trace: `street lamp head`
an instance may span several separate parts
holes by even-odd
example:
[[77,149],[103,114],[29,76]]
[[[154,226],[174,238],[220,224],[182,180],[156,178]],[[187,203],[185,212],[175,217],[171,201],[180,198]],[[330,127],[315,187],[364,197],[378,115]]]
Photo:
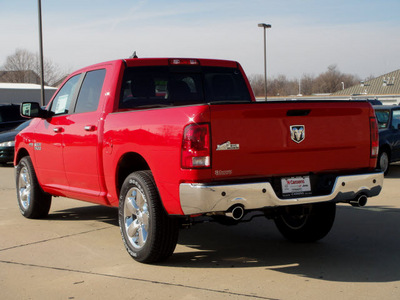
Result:
[[259,27],[267,28],[271,28],[272,27],[271,24],[259,23],[258,26]]

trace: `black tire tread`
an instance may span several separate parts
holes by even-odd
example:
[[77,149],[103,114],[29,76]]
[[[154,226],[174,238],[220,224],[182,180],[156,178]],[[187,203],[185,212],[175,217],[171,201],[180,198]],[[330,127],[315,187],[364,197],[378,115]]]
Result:
[[146,183],[148,188],[152,194],[157,195],[156,201],[154,201],[154,208],[156,212],[156,216],[160,217],[160,221],[156,223],[155,238],[160,240],[159,244],[155,242],[151,250],[153,255],[143,262],[158,262],[163,260],[171,256],[175,249],[178,238],[178,234],[179,232],[177,220],[169,217],[165,211],[161,202],[157,188],[153,177],[151,171],[147,170],[138,172],[138,174],[142,176]]
[[275,219],[275,223],[278,229],[283,236],[287,239],[293,242],[314,242],[323,238],[328,234],[332,227],[334,222],[336,210],[336,204],[332,202],[326,202],[324,203],[318,203],[312,204],[311,212],[305,224],[301,228],[297,229],[293,229],[288,227],[282,219],[282,215]]
[[380,151],[378,156],[377,163],[377,169],[383,171],[380,164],[380,160],[383,153],[386,153],[388,157],[389,162],[386,170],[384,173],[384,175],[388,175],[390,167],[390,154],[387,150],[383,149],[385,150]]
[[[38,181],[30,156],[24,156],[20,161],[17,167],[16,176],[17,196],[19,208],[22,215],[27,218],[34,219],[39,219],[47,217],[51,206],[52,195],[44,192],[41,187]],[[32,191],[30,208],[24,210],[21,206],[19,198],[18,186],[19,186],[18,179],[19,181],[19,174],[24,164],[27,168],[31,179]]]
[[122,226],[124,226],[122,209],[124,193],[124,188],[121,189],[120,210],[119,219],[121,232],[125,246],[129,254],[137,261],[144,263],[153,263],[162,261],[169,257],[173,254],[177,243],[179,232],[179,225],[177,219],[169,217],[165,211],[163,206],[153,177],[151,171],[147,170],[143,171],[138,171],[130,174],[125,181],[123,186],[125,186],[131,177],[134,176],[136,181],[142,185],[142,189],[147,193],[148,200],[151,207],[151,211],[154,215],[152,223],[153,229],[150,234],[151,235],[146,243],[151,243],[146,246],[146,252],[136,256],[125,239]]

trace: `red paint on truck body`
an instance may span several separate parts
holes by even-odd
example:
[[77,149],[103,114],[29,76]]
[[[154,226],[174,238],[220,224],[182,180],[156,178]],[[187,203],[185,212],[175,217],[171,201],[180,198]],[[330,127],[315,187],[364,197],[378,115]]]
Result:
[[[54,109],[54,98],[62,104],[67,101],[60,93],[75,75],[79,80],[75,90],[71,90],[72,105],[80,95],[89,73],[98,70],[106,70],[96,110],[84,112],[75,112],[76,107],[68,106],[68,112],[56,114],[49,119],[37,119],[16,138],[15,165],[23,153],[28,153],[32,158],[39,182],[45,192],[60,196],[64,196],[110,206],[118,206],[119,190],[128,167],[148,167],[152,172],[164,206],[168,214],[183,215],[179,198],[179,184],[184,183],[204,183],[238,181],[247,182],[274,177],[292,176],[310,174],[354,174],[364,171],[371,171],[376,166],[376,157],[371,157],[370,117],[374,118],[373,108],[366,102],[335,101],[284,102],[256,103],[248,81],[241,67],[237,62],[220,60],[198,59],[199,68],[211,67],[236,69],[235,74],[241,74],[245,86],[248,91],[248,103],[207,103],[191,103],[184,105],[126,108],[121,106],[122,93],[130,93],[130,89],[124,89],[124,73],[126,69],[153,67],[177,68],[181,66],[171,66],[168,58],[154,59],[133,59],[113,61],[84,68],[70,75],[50,102],[48,110]],[[209,129],[210,165],[203,168],[182,168],[182,148],[184,129],[191,124],[205,124]],[[290,126],[301,125],[305,127],[305,139],[298,143],[291,139]],[[160,88],[153,97],[168,97],[168,93]],[[217,150],[218,146],[222,149],[227,146],[229,150]],[[163,85],[163,78],[157,84]]]

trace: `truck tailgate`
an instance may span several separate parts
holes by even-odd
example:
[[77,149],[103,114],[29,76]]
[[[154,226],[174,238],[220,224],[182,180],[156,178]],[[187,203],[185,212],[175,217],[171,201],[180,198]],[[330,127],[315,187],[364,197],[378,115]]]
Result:
[[366,169],[370,167],[370,113],[372,108],[367,102],[331,101],[312,101],[308,102],[279,102],[240,104],[211,105],[212,163],[212,171],[214,180],[222,180],[226,178],[258,178],[272,176],[289,176],[313,173],[338,172],[350,172],[356,170]]

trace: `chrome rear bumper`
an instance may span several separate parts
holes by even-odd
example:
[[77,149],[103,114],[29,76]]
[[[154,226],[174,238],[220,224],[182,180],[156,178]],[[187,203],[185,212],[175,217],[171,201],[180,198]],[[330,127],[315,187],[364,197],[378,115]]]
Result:
[[190,183],[184,183],[180,184],[180,200],[182,209],[185,215],[214,212],[224,212],[234,205],[238,204],[243,205],[245,210],[252,209],[260,209],[266,207],[271,207],[313,203],[332,201],[337,202],[347,202],[354,199],[359,195],[363,194],[369,197],[377,196],[381,191],[383,184],[383,173],[371,173],[367,174],[344,176],[338,176],[329,195],[286,199],[282,199],[278,198],[269,182],[263,182],[227,185],[213,185]]

